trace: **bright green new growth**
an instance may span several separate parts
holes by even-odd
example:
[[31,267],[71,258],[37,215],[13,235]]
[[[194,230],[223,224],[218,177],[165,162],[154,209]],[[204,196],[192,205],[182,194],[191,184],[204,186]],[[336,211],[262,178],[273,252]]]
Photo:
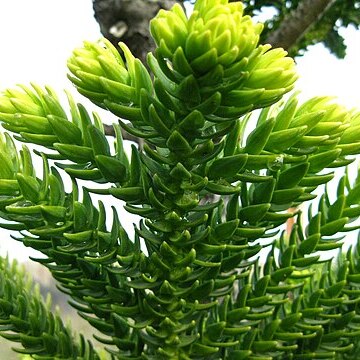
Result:
[[[264,359],[356,359],[360,332],[360,243],[342,253],[343,237],[336,234],[358,229],[358,225],[349,225],[360,216],[360,176],[351,184],[346,172],[338,182],[336,197],[329,196],[326,190],[314,203],[316,189],[320,190],[335,177],[332,168],[348,166],[360,152],[360,113],[351,113],[328,97],[313,98],[300,105],[295,94],[283,103],[278,101],[292,89],[297,77],[293,61],[283,50],[257,44],[262,27],[242,14],[243,4],[217,0],[199,0],[189,20],[177,4],[170,12],[161,10],[150,26],[158,49],[147,57],[152,74],[122,43],[123,58],[106,39],[77,48],[69,60],[70,78],[81,94],[122,119],[114,127],[116,137],[114,151],[110,146],[99,117],[90,115],[68,95],[70,112],[64,111],[52,89],[35,86],[5,90],[0,98],[0,119],[4,128],[13,134],[4,133],[0,138],[0,216],[5,220],[0,227],[18,231],[16,239],[41,252],[45,257],[36,260],[48,268],[81,316],[102,333],[98,338],[113,359]],[[24,282],[20,273],[2,259],[1,264],[0,334],[22,344],[16,349],[38,359],[100,359],[92,346],[81,338],[79,343]],[[124,200],[125,210],[142,218],[131,237],[123,228],[116,208],[112,207],[111,222],[102,200],[93,205],[92,193]],[[28,148],[24,144],[19,153],[13,139],[39,145],[36,154],[42,157],[43,176],[36,175]],[[130,157],[124,151],[121,129],[144,140],[143,150],[133,146]],[[245,138],[251,111],[261,107],[255,129]],[[282,230],[291,217],[296,222],[288,233]],[[73,189],[68,193],[62,182],[70,177]],[[339,249],[337,259],[328,258],[326,251]],[[309,213],[306,220],[299,210],[300,204]],[[91,181],[102,185],[96,186],[78,180]]]

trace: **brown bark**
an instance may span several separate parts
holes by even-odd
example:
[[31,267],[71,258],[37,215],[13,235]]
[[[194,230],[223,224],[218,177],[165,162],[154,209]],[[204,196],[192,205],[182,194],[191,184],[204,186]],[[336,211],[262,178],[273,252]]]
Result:
[[336,0],[304,0],[299,3],[298,7],[287,16],[276,30],[270,33],[265,42],[270,44],[274,47],[281,47],[288,50],[300,40],[314,23],[316,23]]
[[155,45],[150,35],[149,26],[149,22],[158,12],[161,8],[169,9],[177,2],[183,3],[175,0],[93,0],[94,16],[99,24],[102,34],[116,46],[120,40],[125,43],[130,49],[134,55],[146,63],[146,57],[147,53],[153,50]]

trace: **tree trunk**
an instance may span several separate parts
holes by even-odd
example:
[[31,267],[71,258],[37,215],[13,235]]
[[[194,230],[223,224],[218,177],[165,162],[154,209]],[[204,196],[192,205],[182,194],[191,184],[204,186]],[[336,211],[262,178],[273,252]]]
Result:
[[161,8],[170,9],[176,2],[183,3],[175,0],[93,0],[94,16],[99,24],[102,34],[113,43],[116,47],[119,41],[125,42],[134,55],[140,59],[146,64],[146,57],[147,53],[153,50],[155,45],[150,35],[149,26],[149,22],[157,13]]
[[336,0],[301,0],[298,7],[287,16],[276,30],[270,33],[265,42],[270,44],[274,47],[281,47],[288,50],[300,40],[314,23],[322,17],[326,11]]

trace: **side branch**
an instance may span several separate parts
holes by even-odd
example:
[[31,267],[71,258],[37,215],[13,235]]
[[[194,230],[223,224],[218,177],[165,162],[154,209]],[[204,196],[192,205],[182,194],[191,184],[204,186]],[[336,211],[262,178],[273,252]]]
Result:
[[322,17],[327,10],[334,4],[336,0],[304,0],[299,3],[298,7],[287,16],[276,30],[270,33],[265,42],[270,44],[274,47],[281,47],[288,50],[298,42],[318,19]]

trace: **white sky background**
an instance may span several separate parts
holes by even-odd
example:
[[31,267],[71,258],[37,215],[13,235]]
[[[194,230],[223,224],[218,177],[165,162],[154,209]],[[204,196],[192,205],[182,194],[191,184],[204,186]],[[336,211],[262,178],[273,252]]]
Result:
[[[83,40],[97,40],[100,36],[99,28],[93,16],[92,0],[0,0],[0,90],[18,83],[28,84],[32,80],[40,85],[49,84],[58,91],[64,88],[72,89],[72,86],[66,77],[66,61],[74,48],[80,46]],[[350,28],[343,31],[348,47],[346,60],[338,60],[320,45],[311,48],[304,57],[297,59],[299,75],[298,88],[301,89],[306,98],[317,95],[335,95],[339,97],[339,101],[350,107],[360,107],[360,94],[359,90],[360,80],[360,32]],[[10,239],[8,233],[0,232],[0,253],[10,252],[11,255],[25,261],[30,251],[22,245]]]

